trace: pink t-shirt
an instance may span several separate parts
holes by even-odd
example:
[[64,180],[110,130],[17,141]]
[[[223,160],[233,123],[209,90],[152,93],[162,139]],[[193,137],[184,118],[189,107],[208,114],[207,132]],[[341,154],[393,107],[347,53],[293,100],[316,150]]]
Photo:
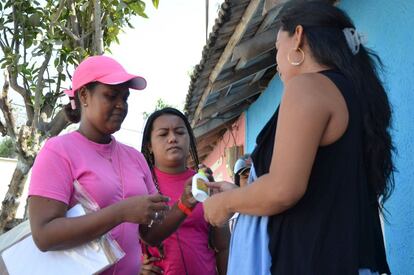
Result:
[[[145,160],[141,153],[134,149],[118,142],[112,136],[112,141],[108,144],[102,144],[94,143],[75,131],[71,133],[49,139],[37,156],[33,166],[29,192],[30,197],[34,195],[54,199],[62,202],[71,207],[76,203],[73,197],[74,190],[73,182],[76,178],[94,200],[103,208],[129,197],[137,195],[155,194],[157,191],[153,183],[151,173]],[[111,230],[111,235],[115,238],[126,254],[118,263],[102,274],[138,274],[140,267],[141,251],[138,238],[138,224],[124,223]]]
[[[190,216],[185,219],[176,232],[163,242],[165,258],[156,264],[161,267],[166,275],[179,275],[186,274],[185,267],[189,275],[212,275],[217,274],[216,267],[215,253],[208,245],[209,225],[204,219],[204,212],[201,204],[198,204],[192,212]],[[178,201],[184,189],[184,185],[186,181],[196,173],[191,169],[179,174],[167,174],[154,167],[161,193],[171,198],[170,205],[172,205]],[[159,256],[157,248],[150,247],[149,250],[152,255]]]

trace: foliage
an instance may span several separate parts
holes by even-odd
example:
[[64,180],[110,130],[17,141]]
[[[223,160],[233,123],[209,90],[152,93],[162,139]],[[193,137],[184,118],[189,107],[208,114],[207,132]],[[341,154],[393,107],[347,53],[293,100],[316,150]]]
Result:
[[16,157],[16,153],[11,139],[9,138],[4,138],[0,143],[0,157],[7,158],[14,158]]
[[[71,77],[70,71],[84,58],[91,55],[103,54],[113,43],[117,43],[119,33],[127,27],[133,27],[130,20],[135,16],[148,17],[145,13],[146,3],[140,0],[0,0],[0,68],[4,70],[5,75],[0,96],[0,108],[2,112],[0,119],[0,134],[9,136],[22,165],[18,165],[11,181],[9,190],[3,203],[0,219],[0,232],[4,227],[3,220],[11,218],[3,213],[14,209],[18,202],[18,198],[28,171],[32,164],[42,142],[47,138],[59,134],[68,124],[63,113],[61,99],[64,88],[67,88]],[[21,97],[24,105],[26,120],[16,119],[17,114],[8,96],[10,88],[17,92]],[[153,7],[158,7],[158,1],[152,0]]]
[[[25,103],[27,116],[27,126],[31,126],[41,131],[41,135],[51,136],[57,132],[48,133],[53,125],[48,124],[56,115],[61,106],[57,101],[63,95],[62,88],[71,76],[69,72],[72,68],[88,55],[102,54],[104,50],[108,51],[111,44],[118,41],[118,35],[125,26],[133,27],[130,22],[131,18],[136,15],[147,18],[145,11],[145,2],[137,0],[105,0],[101,1],[81,0],[59,0],[32,1],[28,0],[3,0],[0,4],[0,10],[2,14],[0,18],[0,47],[4,56],[0,61],[1,68],[7,70],[11,87],[21,95]],[[158,1],[153,0],[153,5],[158,8]],[[96,12],[95,2],[98,6],[100,12]],[[6,125],[12,128],[19,125]],[[94,20],[100,15],[101,20]]]
[[147,112],[143,112],[143,117],[145,121],[153,112],[154,112],[158,110],[162,109],[166,107],[173,107],[173,106],[164,102],[163,99],[159,98],[156,103],[155,107],[153,111],[149,113]]

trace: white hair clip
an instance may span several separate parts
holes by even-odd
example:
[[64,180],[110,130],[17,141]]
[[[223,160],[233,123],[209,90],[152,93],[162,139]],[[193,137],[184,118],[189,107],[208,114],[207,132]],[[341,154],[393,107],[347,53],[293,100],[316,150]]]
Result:
[[366,43],[366,39],[364,35],[362,35],[359,33],[353,28],[344,28],[343,31],[345,38],[350,49],[353,55],[356,55],[359,51],[361,43],[362,44]]
[[76,104],[74,99],[70,99],[71,106],[72,110],[75,110],[76,108]]

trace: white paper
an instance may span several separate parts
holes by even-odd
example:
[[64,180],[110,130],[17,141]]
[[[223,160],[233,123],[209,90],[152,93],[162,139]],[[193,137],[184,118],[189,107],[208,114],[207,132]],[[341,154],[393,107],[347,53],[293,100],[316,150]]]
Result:
[[[60,251],[41,252],[34,243],[31,235],[9,248],[2,252],[2,256],[8,271],[10,275],[24,275],[28,274],[35,275],[37,274],[52,275],[58,274],[63,275],[70,275],[74,274],[79,275],[96,273],[110,264],[103,251],[98,244],[93,242],[71,249]],[[67,212],[67,217],[74,217],[84,215],[85,213],[81,205],[76,205]]]

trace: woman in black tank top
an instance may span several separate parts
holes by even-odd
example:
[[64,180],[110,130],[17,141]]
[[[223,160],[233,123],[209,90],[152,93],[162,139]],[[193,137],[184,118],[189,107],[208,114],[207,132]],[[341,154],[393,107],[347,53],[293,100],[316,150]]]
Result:
[[224,192],[211,197],[204,203],[205,217],[212,224],[222,225],[234,212],[242,213],[237,223],[230,254],[229,274],[246,274],[236,268],[244,262],[267,261],[258,257],[233,257],[238,247],[234,240],[243,240],[238,234],[246,234],[242,227],[249,225],[243,222],[243,215],[269,216],[267,226],[268,242],[267,251],[270,255],[269,269],[262,274],[313,274],[317,275],[334,274],[390,273],[386,258],[379,215],[393,188],[392,176],[393,170],[391,137],[388,131],[391,119],[390,105],[385,91],[377,74],[376,66],[381,64],[379,58],[361,44],[361,38],[348,16],[338,8],[319,2],[308,2],[285,4],[279,15],[280,28],[276,40],[278,70],[285,89],[281,104],[257,137],[257,145],[252,155],[253,163],[257,179],[247,187],[228,190],[230,185],[224,182],[211,185]]

